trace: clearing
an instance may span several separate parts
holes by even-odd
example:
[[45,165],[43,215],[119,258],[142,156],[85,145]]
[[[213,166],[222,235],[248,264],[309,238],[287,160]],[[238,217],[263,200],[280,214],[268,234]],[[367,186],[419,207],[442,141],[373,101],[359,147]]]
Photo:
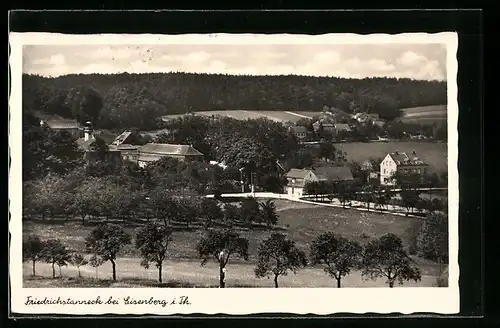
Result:
[[401,109],[403,113],[401,120],[406,123],[412,123],[431,124],[435,122],[441,122],[447,120],[447,105],[436,105],[434,106],[426,106],[409,108]]

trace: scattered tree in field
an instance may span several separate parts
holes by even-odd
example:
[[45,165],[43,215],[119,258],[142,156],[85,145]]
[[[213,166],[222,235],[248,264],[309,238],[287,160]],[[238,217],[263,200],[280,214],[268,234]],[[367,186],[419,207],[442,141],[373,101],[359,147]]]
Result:
[[400,196],[402,201],[403,206],[406,208],[407,212],[406,214],[407,214],[411,213],[413,209],[417,206],[420,200],[420,196],[418,191],[414,190],[403,190],[400,192]]
[[374,196],[374,191],[372,186],[370,185],[364,185],[362,188],[362,192],[360,195],[362,200],[366,205],[368,212],[370,209],[370,204],[374,202],[375,197]]
[[40,261],[44,245],[44,244],[37,235],[29,235],[23,243],[23,261],[32,261],[32,274],[34,277],[36,273],[35,269],[36,265],[36,261]]
[[97,255],[98,254],[93,254],[89,259],[89,264],[93,267],[95,268],[96,278],[97,280],[98,276],[98,269],[104,262],[101,256]]
[[110,261],[112,265],[113,276],[113,280],[116,281],[116,256],[124,246],[131,243],[131,236],[120,227],[116,225],[108,224],[101,224],[92,230],[86,239],[86,248],[88,252],[97,255],[101,257],[103,262]]
[[341,279],[350,273],[352,269],[359,267],[362,259],[362,247],[356,242],[330,232],[326,232],[318,236],[311,245],[311,251],[310,255],[312,264],[325,264],[324,271],[333,278],[335,278],[337,283],[337,287],[341,288]]
[[363,255],[362,270],[363,276],[373,279],[380,277],[385,277],[390,288],[394,287],[395,281],[402,285],[404,281],[414,280],[416,282],[421,280],[420,270],[415,265],[404,249],[402,240],[394,234],[390,233],[375,240],[370,241],[365,248]]
[[200,209],[200,214],[204,222],[206,228],[211,227],[214,222],[220,222],[224,216],[223,212],[217,200],[205,198],[203,198],[201,202]]
[[230,227],[233,227],[234,223],[238,220],[239,216],[239,210],[237,206],[230,204],[225,204],[223,213],[224,213],[224,223]]
[[158,279],[161,284],[162,280],[162,270],[163,262],[167,255],[167,249],[172,239],[172,231],[164,225],[160,225],[156,223],[149,223],[138,230],[136,235],[135,246],[140,252],[142,258],[141,265],[148,270],[150,262],[154,263],[158,269]]
[[233,230],[209,230],[203,238],[198,242],[197,249],[199,256],[202,260],[201,265],[205,265],[208,260],[213,257],[219,263],[220,275],[219,284],[220,288],[225,288],[225,269],[231,255],[237,256],[245,260],[248,260],[248,240],[242,237],[236,232]]
[[78,273],[78,277],[81,277],[81,273],[80,268],[81,267],[86,265],[90,263],[89,262],[82,254],[78,253],[74,253],[71,258],[71,264],[72,264],[77,267]]
[[346,204],[350,202],[352,199],[352,188],[350,184],[346,183],[340,183],[337,188],[337,197],[340,203],[342,204],[343,208],[345,208]]
[[276,225],[278,221],[278,216],[274,202],[270,199],[269,199],[260,204],[262,216],[262,222],[265,224],[269,227]]
[[297,248],[294,241],[287,238],[286,235],[279,233],[273,233],[269,238],[265,240],[259,245],[258,252],[258,261],[255,270],[255,274],[257,278],[274,276],[274,280],[275,288],[278,288],[278,277],[287,275],[289,270],[296,274],[296,272],[307,265],[307,259],[305,253]]
[[248,197],[240,202],[240,217],[244,224],[249,226],[253,223],[260,223],[262,218],[259,204],[255,198],[251,197]]
[[41,253],[41,259],[45,262],[51,264],[52,268],[52,277],[55,278],[55,265],[61,266],[65,266],[71,259],[71,255],[67,247],[58,239],[51,239],[44,242],[43,250]]
[[422,226],[420,233],[417,238],[417,245],[418,253],[425,258],[431,260],[436,261],[443,264],[448,262],[448,217],[447,215],[435,213],[428,216]]
[[189,228],[190,224],[195,221],[198,217],[200,213],[200,203],[198,199],[194,197],[187,197],[177,200],[177,204],[179,211],[178,217],[186,226],[186,228]]

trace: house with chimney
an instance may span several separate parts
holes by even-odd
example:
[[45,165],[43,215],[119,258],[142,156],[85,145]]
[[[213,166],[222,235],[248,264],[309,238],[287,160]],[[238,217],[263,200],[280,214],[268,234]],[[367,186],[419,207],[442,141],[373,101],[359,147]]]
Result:
[[92,126],[91,122],[86,122],[85,126],[83,129],[83,137],[77,139],[76,141],[78,148],[84,152],[84,158],[88,161],[94,162],[98,160],[103,160],[118,163],[122,162],[120,151],[107,145],[102,140],[102,145],[103,149],[99,149],[96,140]]
[[112,150],[113,149],[119,150],[123,161],[131,161],[137,163],[139,156],[139,149],[140,145],[136,145],[132,144],[134,142],[133,137],[133,132],[128,130],[124,130],[119,136],[117,136],[109,146]]
[[399,152],[398,151],[387,154],[380,164],[380,181],[381,185],[395,185],[396,181],[395,177],[397,173],[402,177],[406,176],[411,177],[419,176],[423,179],[428,170],[429,165],[418,157],[415,151],[409,154],[405,152]]
[[149,163],[157,161],[164,157],[168,157],[175,158],[181,161],[203,161],[203,154],[194,148],[190,145],[167,144],[155,143],[148,143],[138,148],[138,163],[140,167],[146,167]]
[[346,183],[353,182],[354,180],[351,170],[347,167],[343,166],[335,166],[329,165],[315,168],[303,169],[292,168],[286,175],[287,180],[286,193],[291,196],[299,198],[306,194],[305,189],[306,184],[310,182],[317,181],[348,182]]

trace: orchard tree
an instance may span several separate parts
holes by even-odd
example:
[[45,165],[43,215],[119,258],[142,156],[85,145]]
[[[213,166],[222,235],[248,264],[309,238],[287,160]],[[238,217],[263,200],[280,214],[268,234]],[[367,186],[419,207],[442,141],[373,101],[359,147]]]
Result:
[[81,253],[74,253],[71,257],[71,264],[72,264],[77,267],[78,273],[78,277],[82,277],[81,276],[80,266],[81,267],[86,265],[90,263],[89,262]]
[[269,227],[276,225],[278,221],[278,216],[274,202],[270,199],[269,199],[264,202],[260,203],[261,210],[262,216],[262,221]]
[[55,278],[55,265],[61,266],[65,266],[71,259],[71,254],[67,247],[58,239],[51,239],[44,242],[43,250],[41,253],[41,259],[45,262],[51,264],[52,268],[52,277]]
[[343,277],[349,274],[351,270],[359,267],[362,259],[362,247],[356,242],[330,232],[326,232],[318,236],[311,245],[310,255],[312,264],[323,264],[325,273],[336,279],[337,287],[341,289],[341,281]]
[[417,282],[421,280],[421,276],[419,268],[413,262],[404,249],[403,244],[401,239],[392,233],[388,233],[378,239],[370,241],[366,246],[363,254],[362,271],[362,275],[374,279],[380,277],[385,277],[390,288],[394,287],[395,281],[402,285],[404,281],[413,280]]
[[223,213],[224,215],[224,223],[230,227],[233,227],[234,223],[238,220],[239,216],[239,210],[237,206],[230,204],[225,204]]
[[213,199],[203,198],[201,202],[200,214],[204,222],[206,228],[211,227],[214,222],[220,222],[224,216],[223,212],[217,200]]
[[253,223],[260,223],[262,219],[261,214],[260,207],[258,202],[255,198],[251,197],[247,197],[240,202],[240,216],[243,223],[249,226]]
[[443,264],[448,262],[448,216],[444,214],[436,213],[428,216],[424,222],[420,232],[417,238],[417,249],[419,250],[419,254],[425,258]]
[[269,238],[265,240],[259,245],[258,252],[258,258],[257,265],[255,269],[255,274],[257,278],[269,277],[272,275],[274,279],[275,288],[278,288],[278,277],[287,275],[289,270],[295,274],[301,268],[307,266],[307,259],[305,253],[297,248],[294,241],[288,239],[286,235],[279,233],[273,233]]
[[37,261],[41,260],[42,252],[43,252],[44,244],[37,235],[29,235],[23,243],[22,249],[23,253],[22,255],[24,261],[32,261],[32,275],[35,276],[36,272],[35,270],[36,262]]
[[400,193],[401,200],[403,205],[406,209],[407,210],[406,215],[407,215],[412,212],[414,208],[416,208],[420,201],[420,196],[418,191],[416,190],[402,190]]
[[220,275],[219,284],[220,288],[225,288],[225,275],[226,269],[225,269],[231,255],[237,256],[247,261],[248,259],[248,239],[241,237],[236,231],[227,229],[225,230],[209,230],[203,238],[198,242],[197,249],[199,256],[202,260],[201,265],[205,265],[210,258],[214,258],[219,264]]
[[112,265],[112,270],[113,280],[116,281],[116,256],[124,246],[131,243],[131,236],[120,227],[116,225],[108,224],[101,224],[93,229],[87,237],[86,240],[86,248],[88,252],[97,255],[101,257],[103,262],[110,261]]
[[155,264],[158,269],[158,278],[160,283],[162,283],[162,270],[163,262],[167,255],[167,249],[172,239],[172,231],[164,225],[160,225],[156,223],[149,223],[138,230],[136,235],[135,246],[140,252],[142,259],[141,264],[144,268],[148,269],[151,262]]
[[337,197],[343,208],[345,208],[346,204],[352,200],[352,187],[350,183],[340,182],[337,188]]

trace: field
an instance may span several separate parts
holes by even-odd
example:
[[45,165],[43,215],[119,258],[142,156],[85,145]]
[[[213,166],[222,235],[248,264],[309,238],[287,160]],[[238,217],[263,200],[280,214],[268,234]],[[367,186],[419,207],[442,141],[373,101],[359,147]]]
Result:
[[346,152],[349,161],[355,161],[359,163],[363,162],[371,157],[384,157],[387,153],[397,151],[410,153],[414,150],[421,159],[430,165],[430,170],[437,173],[442,172],[446,172],[448,168],[447,163],[447,144],[445,143],[422,142],[414,141],[396,141],[390,142],[373,142],[365,143],[361,142],[345,143],[336,144],[336,146]]
[[[353,210],[294,203],[280,199],[276,204],[279,215],[279,226],[275,230],[287,233],[289,237],[296,241],[297,246],[308,253],[310,244],[316,236],[325,231],[332,231],[364,243],[372,238],[391,232],[397,234],[407,243],[408,238],[407,231],[418,219],[396,216],[388,214],[370,213]],[[215,263],[207,263],[205,267],[200,266],[195,247],[202,234],[202,230],[174,231],[174,234],[164,272],[164,278],[196,285],[202,287],[217,283],[218,268]],[[37,233],[42,239],[59,238],[72,249],[80,252],[84,251],[85,238],[93,226],[82,226],[77,222],[44,223],[29,221],[23,221],[23,234]],[[272,285],[272,282],[266,279],[259,280],[254,278],[253,270],[255,261],[255,254],[259,243],[270,235],[271,231],[263,229],[250,231],[242,228],[240,234],[249,239],[249,251],[251,255],[248,263],[237,259],[230,260],[228,271],[230,285],[263,287]],[[133,279],[135,284],[143,285],[147,282],[137,282],[137,280],[155,280],[157,272],[154,268],[147,270],[140,266],[136,251],[129,245],[124,250],[117,262],[119,278]],[[333,281],[324,274],[321,268],[313,267],[279,279],[284,287],[328,287],[333,285]],[[431,286],[435,283],[439,268],[437,264],[416,259],[423,272],[423,279],[417,286]],[[384,286],[385,281],[364,281],[358,272],[346,278],[345,285],[364,287]],[[25,286],[42,287],[48,283],[57,281],[50,279],[29,279],[31,267],[29,263],[24,263]],[[50,266],[40,263],[37,267],[37,275],[50,276],[51,272]],[[110,277],[110,266],[108,262],[98,269],[100,278]],[[95,277],[95,269],[91,267],[83,267],[82,271],[86,277]],[[75,268],[62,268],[64,276],[76,276]],[[135,226],[124,227],[128,232],[133,233]],[[60,283],[77,284],[80,282],[72,280]],[[115,287],[124,287],[125,281]],[[404,286],[415,286],[415,284],[409,283]]]
[[403,113],[402,121],[406,123],[412,123],[431,124],[435,122],[439,122],[446,121],[447,117],[447,105],[437,105],[435,106],[429,106],[408,108],[402,109]]
[[[241,110],[222,110],[218,111],[204,111],[194,112],[198,115],[209,116],[215,115],[219,115],[234,118],[240,120],[263,118],[263,117],[272,120],[280,122],[287,122],[285,121],[296,122],[302,118],[311,117],[321,114],[321,112],[304,112],[282,111],[263,111]],[[175,118],[181,115],[168,115],[163,117],[164,119]]]

